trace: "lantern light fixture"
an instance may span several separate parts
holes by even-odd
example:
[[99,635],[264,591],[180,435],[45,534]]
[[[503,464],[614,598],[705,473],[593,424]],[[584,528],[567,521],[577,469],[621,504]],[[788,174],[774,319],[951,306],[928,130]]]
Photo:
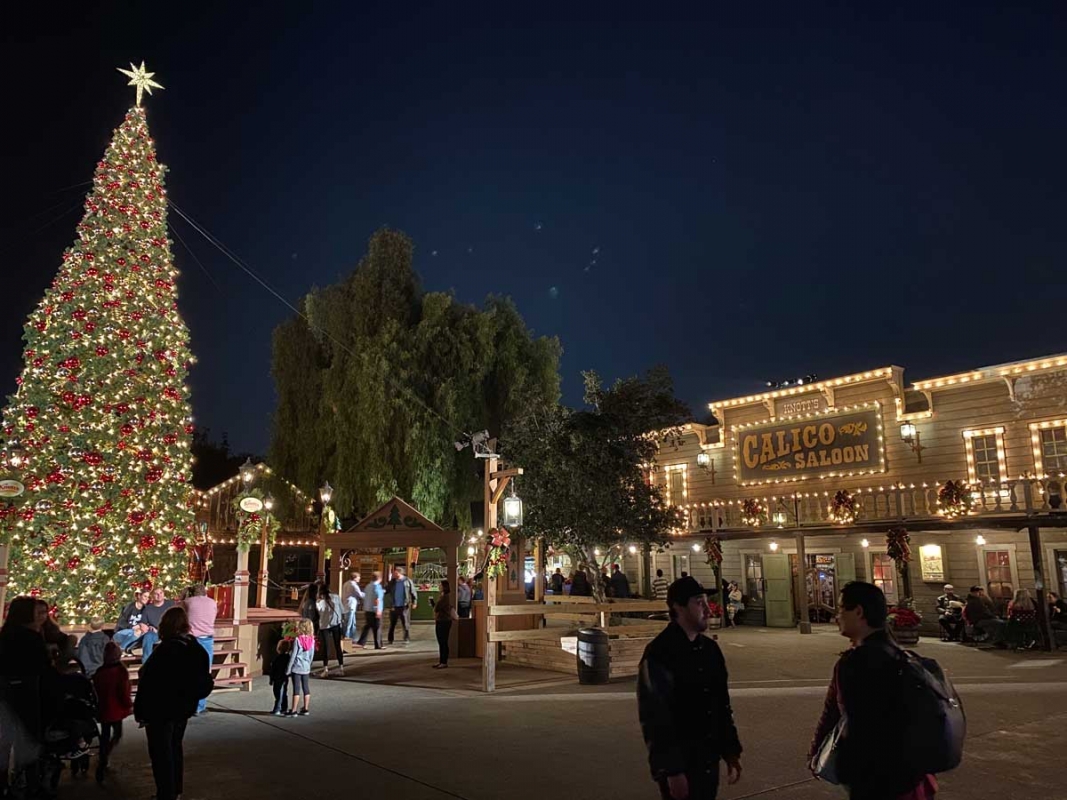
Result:
[[523,522],[523,505],[521,500],[515,492],[514,482],[511,486],[511,494],[503,500],[504,512],[504,526],[508,528],[517,528],[522,526]]
[[924,448],[921,444],[920,434],[915,424],[911,422],[904,422],[900,427],[900,433],[902,441],[909,446],[916,455],[919,463],[922,461],[921,453]]
[[273,509],[275,501],[272,495],[269,494],[264,498],[263,503],[265,510],[269,512]]
[[772,540],[769,545],[769,549],[770,549],[772,553],[777,553],[779,546],[777,542]]
[[986,545],[986,539],[981,535],[977,535],[975,539],[976,545],[981,546]]
[[865,549],[869,548],[870,544],[869,540],[865,538],[860,541],[861,546]]
[[695,552],[700,552],[701,548],[700,544],[695,542],[692,546],[692,550]]
[[242,481],[246,486],[250,486],[254,480],[255,476],[255,468],[249,456],[240,469],[240,477]]
[[320,499],[324,506],[329,504],[332,498],[333,492],[333,486],[332,488],[327,480],[321,488],[320,486],[319,493]]

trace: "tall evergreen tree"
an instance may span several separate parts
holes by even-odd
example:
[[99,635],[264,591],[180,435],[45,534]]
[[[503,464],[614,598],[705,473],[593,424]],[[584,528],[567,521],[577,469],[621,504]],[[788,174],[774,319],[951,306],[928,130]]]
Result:
[[189,488],[191,419],[186,379],[191,359],[187,329],[177,309],[176,271],[168,238],[164,166],[158,162],[142,106],[131,107],[97,167],[74,245],[65,251],[58,274],[24,327],[24,368],[2,417],[7,453],[3,475],[23,482],[26,494],[0,510],[11,549],[9,594],[36,594],[55,606],[63,623],[83,623],[95,614],[112,615],[134,586],[177,588],[186,570],[185,538],[193,522]]
[[276,469],[302,485],[314,486],[328,478],[336,487],[333,504],[343,516],[366,512],[396,493],[410,500],[428,517],[446,526],[470,523],[470,502],[481,498],[481,482],[468,451],[457,453],[453,445],[460,431],[488,429],[499,435],[519,414],[556,405],[559,395],[559,342],[553,338],[533,338],[511,300],[491,296],[481,309],[457,302],[449,293],[424,293],[413,267],[414,249],[410,239],[395,230],[381,230],[371,238],[366,255],[352,273],[334,285],[312,291],[303,302],[306,317],[287,320],[274,333],[273,371],[278,395],[270,458]]

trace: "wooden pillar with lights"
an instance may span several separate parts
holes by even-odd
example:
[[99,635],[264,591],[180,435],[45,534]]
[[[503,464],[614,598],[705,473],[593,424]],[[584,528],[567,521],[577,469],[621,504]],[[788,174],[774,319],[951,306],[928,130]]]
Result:
[[[487,533],[497,528],[497,508],[511,479],[523,473],[521,468],[498,470],[499,460],[496,456],[485,459],[484,484],[485,523]],[[493,639],[497,629],[497,618],[491,611],[497,600],[499,580],[483,577],[484,594],[486,603],[486,631],[485,650],[483,658],[483,691],[490,692],[495,691],[498,643]],[[488,444],[490,453],[495,452],[497,440],[490,440]]]
[[250,580],[249,567],[249,553],[248,548],[238,546],[237,551],[237,569],[234,576],[233,595],[233,625],[246,624],[248,615]]
[[[797,566],[799,586],[797,591],[799,619],[799,633],[804,634],[812,634],[812,627],[809,615],[807,584],[808,573],[806,551],[803,531],[796,532]],[[815,579],[813,575],[813,588]]]

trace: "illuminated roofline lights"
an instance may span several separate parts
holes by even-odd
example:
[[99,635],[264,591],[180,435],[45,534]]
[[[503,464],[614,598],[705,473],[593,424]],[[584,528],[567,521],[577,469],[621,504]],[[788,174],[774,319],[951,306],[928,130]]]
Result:
[[935,378],[912,384],[917,391],[956,386],[981,380],[1013,378],[1037,371],[1067,367],[1067,355],[1057,355],[1025,361],[1016,362],[982,368],[965,373]]
[[793,396],[797,394],[836,388],[840,386],[890,378],[894,375],[894,367],[886,367],[831,379],[822,380],[809,384],[770,391],[759,394],[711,402],[707,406],[712,410],[762,402],[769,399],[776,399],[782,397]]

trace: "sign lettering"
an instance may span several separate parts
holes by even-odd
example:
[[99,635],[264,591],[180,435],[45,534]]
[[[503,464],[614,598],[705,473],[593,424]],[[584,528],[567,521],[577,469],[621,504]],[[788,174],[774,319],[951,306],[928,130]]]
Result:
[[830,474],[876,472],[885,470],[880,433],[880,411],[876,405],[865,410],[841,412],[809,419],[802,419],[744,429],[737,433],[738,450],[736,455],[739,480],[744,483],[813,478]]
[[777,417],[793,416],[818,413],[827,409],[825,397],[821,394],[815,394],[802,398],[778,399],[775,404],[775,413]]

